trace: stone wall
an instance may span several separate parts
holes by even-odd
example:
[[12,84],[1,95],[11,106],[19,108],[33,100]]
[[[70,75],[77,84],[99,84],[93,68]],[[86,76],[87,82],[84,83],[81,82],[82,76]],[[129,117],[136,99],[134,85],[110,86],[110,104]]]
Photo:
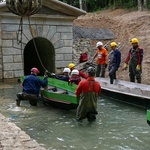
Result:
[[[6,16],[1,16],[0,23],[0,36],[1,34],[0,41],[0,79],[10,78],[14,78],[19,77],[23,75],[23,54],[24,48],[29,41],[33,39],[32,35],[29,29],[29,23],[26,17],[23,21],[23,45],[19,44],[18,46],[17,36],[17,32],[19,27],[19,17],[13,16],[8,16],[4,15]],[[31,18],[31,28],[34,38],[37,37],[43,37],[49,40],[53,45],[55,49],[55,64],[56,68],[60,68],[68,65],[72,60],[72,45],[73,41],[72,26],[72,22],[73,18],[66,17],[60,18],[62,19],[56,18],[57,19],[48,17],[50,18],[38,17],[39,16]]]

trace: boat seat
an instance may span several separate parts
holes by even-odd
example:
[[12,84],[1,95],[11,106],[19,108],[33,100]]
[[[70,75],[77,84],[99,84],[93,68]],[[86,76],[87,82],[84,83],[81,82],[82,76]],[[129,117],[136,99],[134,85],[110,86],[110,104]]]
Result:
[[55,93],[57,90],[57,88],[53,86],[48,86],[48,90],[53,90]]
[[62,91],[57,91],[54,93],[61,94],[68,94],[68,91],[64,90],[60,90]]

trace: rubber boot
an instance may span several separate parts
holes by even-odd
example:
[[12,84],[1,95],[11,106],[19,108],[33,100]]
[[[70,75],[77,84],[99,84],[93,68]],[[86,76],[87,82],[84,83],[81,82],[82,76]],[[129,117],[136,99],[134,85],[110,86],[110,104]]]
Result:
[[16,100],[16,106],[20,107],[20,103],[21,101],[17,99]]

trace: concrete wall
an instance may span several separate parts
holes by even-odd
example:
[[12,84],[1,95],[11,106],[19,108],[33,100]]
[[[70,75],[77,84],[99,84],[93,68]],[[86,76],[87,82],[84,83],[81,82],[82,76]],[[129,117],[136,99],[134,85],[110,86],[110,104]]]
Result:
[[[64,67],[68,65],[68,63],[72,62],[72,46],[73,42],[72,23],[74,18],[66,16],[58,18],[52,17],[34,17],[30,18],[31,20],[31,30],[33,34],[33,38],[29,28],[29,23],[27,18],[23,19],[23,34],[22,38],[23,44],[18,44],[17,37],[17,32],[19,28],[20,18],[17,16],[10,16],[2,15],[0,19],[0,79],[13,78],[19,77],[23,75],[23,62],[24,64],[23,57],[23,53],[25,45],[32,39],[36,37],[43,37],[48,39],[53,45],[55,49],[55,55],[56,53],[55,60],[55,64],[56,68],[59,68]],[[19,37],[20,39],[20,34]]]

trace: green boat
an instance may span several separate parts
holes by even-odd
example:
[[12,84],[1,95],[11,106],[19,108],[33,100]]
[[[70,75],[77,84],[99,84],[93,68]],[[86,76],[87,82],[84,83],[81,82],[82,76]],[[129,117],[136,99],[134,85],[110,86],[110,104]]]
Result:
[[[76,95],[75,97],[75,92],[77,85],[73,84],[68,84],[68,82],[60,80],[53,78],[48,78],[48,87],[41,89],[41,97],[43,101],[44,105],[50,105],[64,109],[73,109],[77,108],[78,104],[78,101]],[[23,81],[25,77],[23,77],[25,76],[21,77],[21,81]],[[38,77],[42,79],[44,77]]]

